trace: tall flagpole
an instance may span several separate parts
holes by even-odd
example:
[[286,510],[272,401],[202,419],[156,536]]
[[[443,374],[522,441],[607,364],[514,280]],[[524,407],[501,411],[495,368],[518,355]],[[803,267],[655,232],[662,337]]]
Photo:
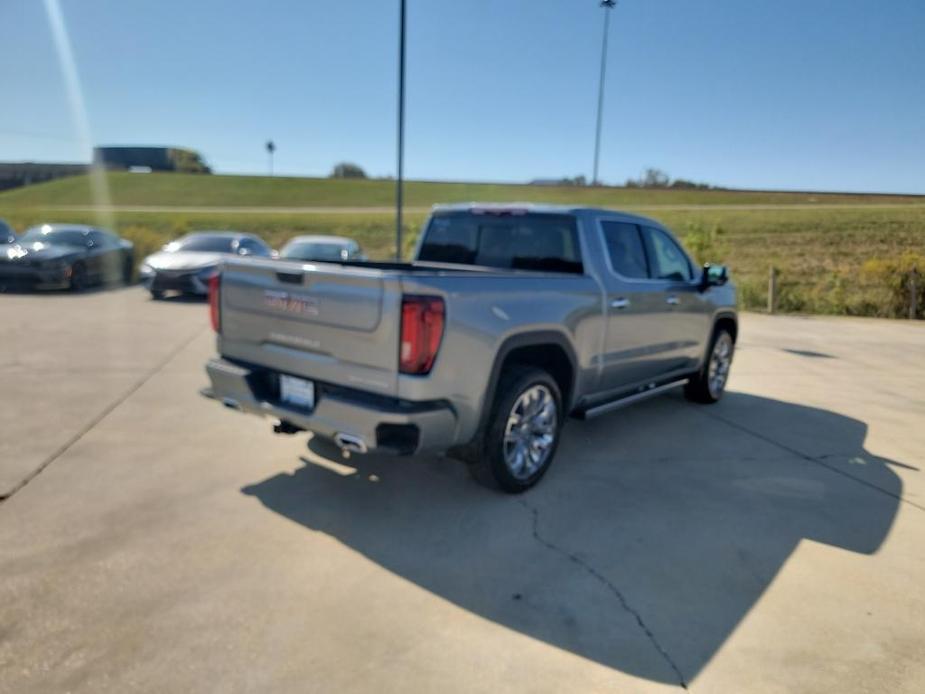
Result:
[[398,95],[397,138],[397,166],[396,189],[396,260],[401,260],[402,254],[402,218],[403,196],[403,160],[404,126],[405,76],[405,42],[406,20],[406,0],[400,0],[399,56]]
[[611,10],[616,6],[616,0],[601,0],[600,6],[604,9],[604,24],[601,55],[596,130],[592,185],[599,185],[599,161],[602,120],[607,52]]

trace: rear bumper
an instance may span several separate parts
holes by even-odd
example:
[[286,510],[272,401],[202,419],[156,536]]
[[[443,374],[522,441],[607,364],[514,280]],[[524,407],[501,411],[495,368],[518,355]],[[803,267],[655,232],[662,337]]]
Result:
[[368,450],[396,454],[443,451],[453,445],[457,427],[457,418],[451,406],[444,401],[414,402],[384,397],[357,390],[316,382],[316,400],[314,408],[310,411],[283,404],[278,399],[277,373],[271,370],[218,358],[209,361],[206,368],[212,387],[212,396],[229,407],[254,414],[271,417],[328,438],[343,434],[360,438]]

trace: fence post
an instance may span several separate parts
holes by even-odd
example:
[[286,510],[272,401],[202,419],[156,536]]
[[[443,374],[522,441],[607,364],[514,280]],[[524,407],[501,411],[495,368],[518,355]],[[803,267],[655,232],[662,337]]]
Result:
[[917,267],[912,267],[908,280],[909,292],[909,319],[912,320],[916,319],[917,315],[917,294],[918,290],[917,283]]
[[769,314],[775,314],[777,303],[777,269],[771,265],[769,274],[768,293],[768,300],[767,309]]

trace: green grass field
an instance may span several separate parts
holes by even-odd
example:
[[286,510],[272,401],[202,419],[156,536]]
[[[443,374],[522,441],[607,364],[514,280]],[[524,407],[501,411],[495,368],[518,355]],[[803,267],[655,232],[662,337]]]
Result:
[[[688,191],[558,187],[488,184],[409,182],[406,187],[406,255],[432,203],[472,200],[550,202],[624,208],[656,218],[675,230],[699,259],[730,264],[745,308],[760,309],[766,305],[767,276],[772,264],[780,270],[781,310],[838,314],[882,316],[901,316],[905,307],[904,274],[914,266],[925,275],[925,197],[719,191]],[[190,229],[232,228],[259,233],[277,248],[290,237],[302,233],[333,233],[356,237],[373,258],[387,258],[393,253],[394,215],[368,208],[388,208],[393,202],[394,182],[314,179],[109,173],[108,177],[117,231],[135,242],[138,259]],[[87,178],[78,176],[0,193],[0,215],[19,228],[46,221],[97,222]],[[340,212],[299,210],[312,207],[343,208]],[[156,211],[138,211],[144,207],[161,208]],[[918,303],[925,309],[925,292]],[[190,211],[181,208],[216,208]]]
[[[361,180],[213,175],[109,173],[107,177],[113,204],[125,206],[214,207],[387,207],[394,204],[395,184],[389,180]],[[925,203],[925,197],[710,190],[711,191],[633,189],[610,187],[535,186],[510,184],[422,182],[409,181],[405,188],[405,204],[410,207],[427,207],[439,202],[492,201],[519,201],[601,206],[722,205],[839,204],[875,203],[880,204]],[[0,206],[34,207],[94,204],[88,177],[70,177],[39,185],[27,186],[0,194]]]

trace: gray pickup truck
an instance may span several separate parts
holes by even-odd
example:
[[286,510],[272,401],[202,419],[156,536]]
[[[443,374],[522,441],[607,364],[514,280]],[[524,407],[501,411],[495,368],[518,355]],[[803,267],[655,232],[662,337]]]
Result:
[[681,385],[691,400],[711,404],[723,395],[737,335],[736,294],[723,266],[696,267],[671,233],[653,220],[615,211],[562,206],[468,204],[435,207],[424,227],[412,263],[372,262],[309,263],[253,259],[228,260],[210,285],[210,311],[220,356],[207,364],[212,396],[230,408],[271,417],[279,434],[306,430],[334,441],[344,452],[443,452],[467,462],[477,479],[511,493],[526,490],[541,478],[553,459],[566,416],[593,417]]

